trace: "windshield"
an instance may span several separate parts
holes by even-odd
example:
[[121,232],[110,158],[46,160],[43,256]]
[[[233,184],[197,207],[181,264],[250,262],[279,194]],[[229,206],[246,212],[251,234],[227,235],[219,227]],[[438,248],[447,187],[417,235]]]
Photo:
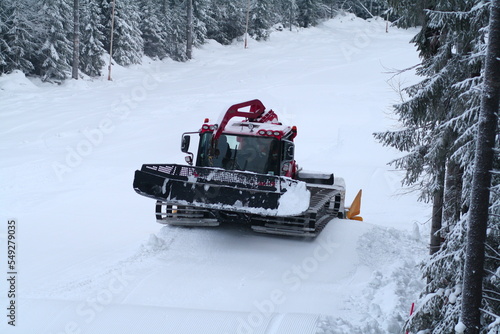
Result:
[[240,136],[225,134],[221,134],[214,152],[210,152],[210,145],[213,134],[209,132],[205,132],[201,137],[196,166],[217,167],[229,170],[239,170],[250,171],[263,174],[279,175],[279,161],[280,143],[277,139],[270,137]]

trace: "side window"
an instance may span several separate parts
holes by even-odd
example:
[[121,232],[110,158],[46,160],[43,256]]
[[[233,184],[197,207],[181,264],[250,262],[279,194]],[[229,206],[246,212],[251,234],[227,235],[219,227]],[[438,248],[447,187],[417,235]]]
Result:
[[212,136],[212,133],[208,132],[206,132],[200,135],[200,139],[197,158],[196,162],[196,166],[205,167],[203,166],[208,166],[208,152]]
[[271,143],[269,152],[268,169],[267,174],[279,175],[280,163],[280,143],[277,139],[273,139]]

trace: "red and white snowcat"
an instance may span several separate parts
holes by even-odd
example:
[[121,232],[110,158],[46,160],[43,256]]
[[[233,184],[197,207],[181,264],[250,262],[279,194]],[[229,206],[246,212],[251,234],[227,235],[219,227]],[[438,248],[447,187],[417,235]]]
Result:
[[[208,118],[197,132],[187,132],[182,135],[181,151],[187,154],[186,159],[188,165],[168,164],[146,164],[136,171],[133,186],[136,192],[144,196],[156,199],[156,217],[158,222],[163,224],[193,226],[218,226],[221,222],[248,223],[255,232],[295,236],[316,237],[331,219],[336,217],[362,220],[359,216],[360,192],[348,211],[345,207],[345,185],[343,179],[330,174],[301,171],[294,159],[294,141],[298,128],[281,124],[273,110],[267,110],[260,100],[252,100],[230,106],[218,123],[211,123]],[[200,136],[196,158],[189,150],[191,135]]]

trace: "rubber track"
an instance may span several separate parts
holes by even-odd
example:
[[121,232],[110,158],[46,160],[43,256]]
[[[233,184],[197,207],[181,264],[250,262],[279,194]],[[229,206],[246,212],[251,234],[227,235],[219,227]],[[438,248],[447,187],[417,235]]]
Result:
[[[254,214],[250,215],[244,215],[251,225],[253,230],[260,233],[294,236],[315,237],[319,234],[332,219],[338,217],[339,211],[341,204],[341,194],[337,189],[313,187],[307,187],[311,192],[310,208],[303,214],[298,216],[280,217],[263,216]],[[164,224],[191,226],[217,226],[216,217],[221,217],[216,211],[202,208],[198,208],[191,206],[176,206],[175,211],[171,205],[161,201],[157,201],[156,206],[156,217],[158,222]],[[333,208],[329,208],[332,197],[335,198]]]
[[[257,225],[251,226],[255,231],[261,233],[275,234],[295,236],[315,237],[321,232],[331,219],[338,217],[339,210],[341,202],[341,196],[338,190],[329,188],[314,188],[312,187],[308,189],[312,192],[311,203],[309,208],[305,214],[299,216],[283,217],[275,217],[253,216],[253,222],[264,222],[264,225]],[[330,201],[335,196],[335,200],[333,209],[328,208]]]

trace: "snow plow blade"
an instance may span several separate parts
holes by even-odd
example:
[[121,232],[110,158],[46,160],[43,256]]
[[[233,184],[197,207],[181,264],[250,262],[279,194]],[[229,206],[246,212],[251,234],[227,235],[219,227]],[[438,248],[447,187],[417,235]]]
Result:
[[[141,195],[174,205],[186,205],[209,209],[258,214],[264,216],[284,216],[299,215],[308,210],[310,195],[304,182],[281,176],[267,175],[241,171],[229,171],[217,168],[199,167],[171,164],[144,164],[141,169],[136,171],[133,184],[135,191]],[[286,192],[285,200],[289,203],[282,200]],[[288,201],[293,201],[293,207]]]

